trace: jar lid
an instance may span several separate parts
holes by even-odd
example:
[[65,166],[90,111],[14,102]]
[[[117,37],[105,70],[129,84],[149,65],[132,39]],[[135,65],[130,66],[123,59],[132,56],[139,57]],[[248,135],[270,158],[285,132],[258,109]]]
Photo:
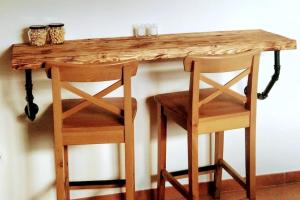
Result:
[[28,28],[33,29],[44,29],[47,27],[44,25],[32,25]]
[[49,27],[63,27],[65,25],[62,23],[53,23],[49,24]]

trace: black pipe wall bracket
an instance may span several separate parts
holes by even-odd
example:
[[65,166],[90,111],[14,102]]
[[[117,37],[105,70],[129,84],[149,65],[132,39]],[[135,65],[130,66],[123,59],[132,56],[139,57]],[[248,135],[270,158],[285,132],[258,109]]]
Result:
[[[280,63],[280,51],[278,50],[276,51],[274,51],[274,73],[271,78],[271,79],[263,92],[259,93],[257,93],[257,98],[261,100],[263,100],[267,98],[269,94],[269,93],[273,87],[277,80],[278,82],[279,78],[281,66]],[[244,92],[246,95],[247,91],[247,87],[245,87]]]
[[30,69],[26,69],[25,72],[25,79],[26,83],[25,85],[26,93],[26,97],[27,105],[25,107],[25,113],[30,120],[32,121],[35,119],[37,112],[38,114],[39,106],[38,108],[37,104],[33,103],[33,99],[34,99],[32,92],[32,86],[33,88],[32,79],[32,70]]

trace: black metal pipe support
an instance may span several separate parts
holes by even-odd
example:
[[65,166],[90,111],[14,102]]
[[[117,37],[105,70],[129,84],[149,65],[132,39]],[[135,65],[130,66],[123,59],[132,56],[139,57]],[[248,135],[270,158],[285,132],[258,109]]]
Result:
[[279,51],[274,51],[274,74],[273,74],[271,79],[264,91],[262,93],[258,93],[257,96],[258,99],[263,100],[267,98],[269,93],[274,85],[276,81],[278,81],[280,73],[280,67],[281,69],[280,62],[280,51],[278,50]]
[[[271,79],[263,92],[259,93],[257,93],[257,98],[261,100],[263,100],[267,98],[269,93],[274,85],[276,81],[278,81],[280,73],[281,66],[280,63],[280,51],[278,50],[276,51],[274,51],[274,73],[271,78]],[[245,87],[244,92],[246,95],[247,93],[247,87]]]
[[33,102],[34,96],[33,98],[32,89],[33,86],[32,81],[32,70],[30,69],[26,69],[25,72],[25,79],[26,85],[25,83],[26,94],[26,98],[27,104],[24,110],[28,118],[32,121],[35,119],[36,115],[37,114],[39,109],[37,105],[34,103]]

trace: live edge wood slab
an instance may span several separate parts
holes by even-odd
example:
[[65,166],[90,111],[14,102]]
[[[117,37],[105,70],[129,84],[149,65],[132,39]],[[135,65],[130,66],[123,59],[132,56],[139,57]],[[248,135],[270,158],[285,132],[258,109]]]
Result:
[[239,31],[227,31],[211,32],[191,33],[169,34],[150,37],[129,37],[107,38],[92,39],[70,40],[61,45],[47,45],[40,47],[36,47],[25,44],[14,44],[12,50],[12,68],[16,70],[27,69],[40,69],[46,61],[52,61],[74,63],[82,64],[83,63],[99,63],[109,61],[126,60],[124,59],[135,58],[141,62],[146,62],[159,60],[178,59],[183,58],[190,53],[201,54],[229,54],[254,49],[259,49],[262,51],[270,51],[296,49],[296,41],[279,35],[262,30],[241,30]]

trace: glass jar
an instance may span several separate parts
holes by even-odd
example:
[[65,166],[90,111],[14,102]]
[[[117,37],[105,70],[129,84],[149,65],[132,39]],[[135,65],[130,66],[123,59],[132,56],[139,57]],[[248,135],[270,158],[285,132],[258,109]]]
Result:
[[158,34],[157,25],[155,24],[147,24],[146,27],[146,35],[149,36],[157,36]]
[[47,34],[47,30],[46,26],[42,25],[33,25],[29,27],[28,35],[30,44],[34,46],[42,46],[46,44]]
[[64,41],[64,33],[65,35],[64,24],[62,23],[51,23],[53,24],[49,24],[49,35],[50,43],[53,44],[62,44]]

